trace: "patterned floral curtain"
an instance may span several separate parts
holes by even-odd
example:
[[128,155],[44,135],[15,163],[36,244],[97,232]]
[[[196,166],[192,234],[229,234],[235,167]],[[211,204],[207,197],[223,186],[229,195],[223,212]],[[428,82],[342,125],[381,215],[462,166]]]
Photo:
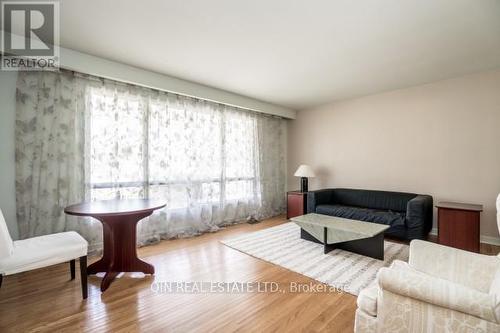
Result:
[[86,82],[77,78],[70,72],[55,73],[43,72],[20,72],[18,76],[16,98],[16,191],[17,219],[21,238],[32,237],[66,230],[68,226],[63,210],[68,204],[85,200],[86,194],[85,142],[86,114],[85,100]]
[[86,219],[66,216],[62,211],[66,205],[85,200],[101,200],[119,198],[159,198],[167,201],[167,207],[139,224],[139,242],[144,244],[162,239],[218,230],[220,226],[253,217],[259,219],[276,215],[284,211],[285,174],[284,149],[284,120],[220,104],[64,71],[60,73],[20,73],[18,81],[16,139],[18,220],[22,237],[38,235],[65,230],[76,230],[89,240],[92,248],[99,248],[101,241],[100,223]]

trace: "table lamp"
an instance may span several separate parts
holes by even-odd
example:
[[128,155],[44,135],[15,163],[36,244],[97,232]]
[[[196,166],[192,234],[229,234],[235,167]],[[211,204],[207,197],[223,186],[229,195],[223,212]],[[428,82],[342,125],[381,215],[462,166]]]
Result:
[[299,177],[301,177],[301,192],[307,192],[308,190],[308,177],[315,177],[315,174],[311,167],[303,164],[299,166],[299,167],[294,174],[294,176]]

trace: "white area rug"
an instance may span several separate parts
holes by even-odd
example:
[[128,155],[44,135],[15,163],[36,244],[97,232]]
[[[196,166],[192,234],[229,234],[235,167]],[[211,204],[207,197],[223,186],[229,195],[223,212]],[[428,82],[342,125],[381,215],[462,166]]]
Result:
[[332,251],[325,255],[323,251],[323,245],[305,240],[300,238],[300,227],[290,222],[278,226],[254,232],[220,242],[225,245],[255,257],[283,267],[334,287],[340,288],[344,291],[357,296],[362,289],[374,282],[378,271],[382,267],[388,266],[395,260],[408,261],[409,246],[391,242],[384,241],[385,253],[385,261],[379,260],[338,249]]

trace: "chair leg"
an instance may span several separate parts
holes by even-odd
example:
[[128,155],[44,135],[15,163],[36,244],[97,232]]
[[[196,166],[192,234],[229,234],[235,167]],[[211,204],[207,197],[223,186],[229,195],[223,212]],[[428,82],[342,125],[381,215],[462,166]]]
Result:
[[1,288],[3,280],[3,276],[4,275],[0,274],[0,288]]
[[75,259],[74,259],[70,261],[70,266],[71,280],[74,280],[75,278]]
[[83,299],[87,299],[88,295],[87,276],[87,256],[83,256],[79,258],[80,262],[80,269],[81,281],[82,295]]

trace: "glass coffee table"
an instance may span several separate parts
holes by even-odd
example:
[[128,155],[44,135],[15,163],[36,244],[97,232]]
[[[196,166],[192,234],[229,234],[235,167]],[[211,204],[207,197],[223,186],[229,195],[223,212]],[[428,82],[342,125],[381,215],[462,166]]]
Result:
[[390,226],[379,224],[349,219],[319,214],[312,213],[291,218],[290,220],[301,227],[301,238],[310,241],[323,244],[325,254],[335,249],[341,249],[363,255],[382,260],[384,259],[384,232]]

